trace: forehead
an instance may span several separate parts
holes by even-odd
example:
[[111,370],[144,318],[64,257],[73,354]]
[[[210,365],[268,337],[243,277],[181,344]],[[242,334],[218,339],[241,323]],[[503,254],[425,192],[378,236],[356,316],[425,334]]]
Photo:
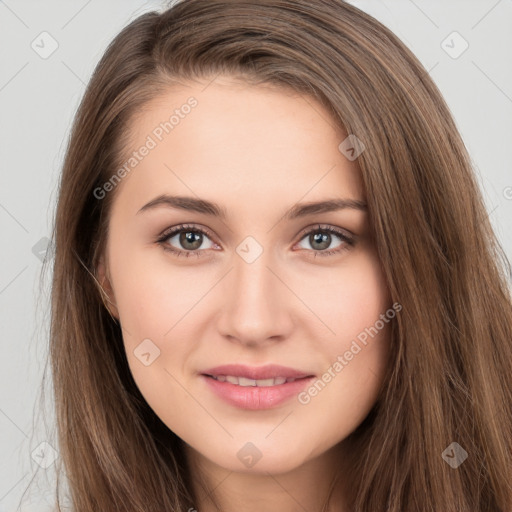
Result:
[[122,160],[127,163],[134,151],[139,154],[121,184],[121,189],[127,189],[120,195],[150,198],[160,193],[178,193],[214,199],[218,203],[229,204],[237,201],[257,207],[259,199],[272,202],[292,204],[302,199],[310,201],[336,197],[363,198],[362,183],[356,161],[349,161],[337,148],[347,136],[330,116],[327,110],[313,98],[291,90],[267,85],[252,85],[224,77],[202,82],[188,82],[176,85],[144,106],[132,119],[128,128],[130,145]]

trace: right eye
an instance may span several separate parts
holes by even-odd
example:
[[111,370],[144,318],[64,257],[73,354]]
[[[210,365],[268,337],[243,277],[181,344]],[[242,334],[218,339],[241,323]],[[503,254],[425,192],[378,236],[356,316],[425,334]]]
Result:
[[[205,229],[189,225],[179,225],[167,230],[159,237],[157,241],[164,249],[178,256],[200,256],[205,249],[211,249],[219,246],[210,240],[210,246],[206,247],[202,247],[205,241],[205,238],[209,240],[211,235]],[[176,246],[172,243],[173,239]]]

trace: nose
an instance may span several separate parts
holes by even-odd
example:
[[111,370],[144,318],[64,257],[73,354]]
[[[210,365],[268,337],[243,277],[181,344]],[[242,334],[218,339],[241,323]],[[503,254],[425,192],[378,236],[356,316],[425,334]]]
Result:
[[219,306],[220,310],[217,327],[221,335],[231,341],[250,346],[257,346],[283,340],[289,337],[293,328],[292,309],[298,305],[293,303],[294,295],[280,277],[279,273],[270,259],[270,251],[263,251],[259,258],[250,264],[236,254],[234,256],[234,267],[223,285]]

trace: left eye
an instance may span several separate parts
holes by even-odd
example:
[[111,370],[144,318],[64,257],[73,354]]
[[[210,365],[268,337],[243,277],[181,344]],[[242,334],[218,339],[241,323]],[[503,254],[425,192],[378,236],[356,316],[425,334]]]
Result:
[[[313,248],[318,250],[333,249],[342,245],[345,241],[340,234],[331,232],[324,229],[325,230],[318,230],[312,231],[307,234],[300,241],[307,241]],[[338,245],[334,247],[330,247],[333,239],[333,235],[341,240]]]
[[[353,237],[341,231],[330,226],[324,226],[318,225],[317,227],[306,232],[300,241],[307,241],[313,249],[313,256],[326,256],[339,253],[348,249],[356,243]],[[335,246],[330,248],[332,242],[333,236],[339,239],[341,241]]]

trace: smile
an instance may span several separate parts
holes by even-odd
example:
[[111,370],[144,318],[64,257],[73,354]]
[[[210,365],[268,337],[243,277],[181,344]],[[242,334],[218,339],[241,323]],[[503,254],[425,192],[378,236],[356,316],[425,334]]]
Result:
[[281,385],[287,382],[292,382],[296,380],[295,378],[277,377],[273,378],[261,379],[252,379],[244,377],[240,377],[229,375],[223,375],[213,376],[209,376],[220,382],[228,382],[235,385],[246,387],[250,386],[263,387],[268,387],[277,385]]
[[221,399],[225,403],[240,409],[251,410],[266,410],[276,408],[289,402],[306,388],[314,380],[313,376],[293,378],[278,377],[262,379],[255,379],[226,375],[220,375],[214,376],[203,373],[202,377],[207,387],[214,396]]

